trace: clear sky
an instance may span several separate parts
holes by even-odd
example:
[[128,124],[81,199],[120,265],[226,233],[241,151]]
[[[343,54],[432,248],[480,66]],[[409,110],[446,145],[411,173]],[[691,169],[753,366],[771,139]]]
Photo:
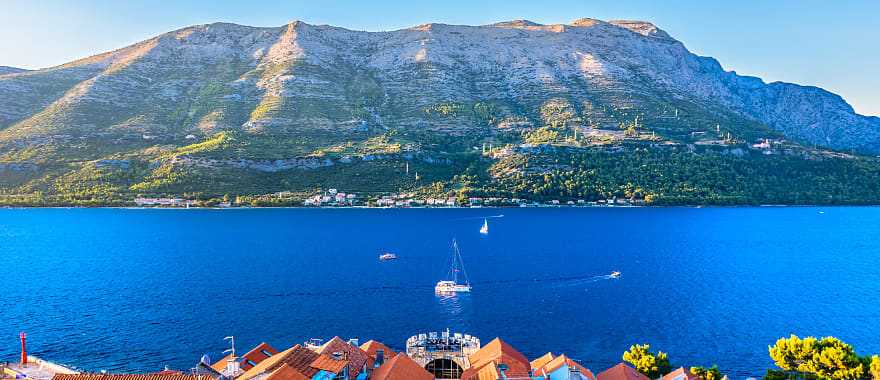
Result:
[[880,116],[880,0],[821,1],[817,0],[714,1],[700,0],[661,1],[657,0],[469,0],[421,1],[339,0],[252,0],[248,1],[210,0],[0,0],[0,65],[28,68],[41,68],[124,46],[171,30],[191,25],[221,21],[257,26],[280,26],[292,20],[334,25],[359,30],[393,30],[429,22],[476,25],[515,19],[527,19],[542,23],[562,23],[583,17],[603,19],[634,19],[651,21],[685,44],[692,52],[717,58],[726,69],[772,81],[784,81],[819,86],[841,95],[861,113]]

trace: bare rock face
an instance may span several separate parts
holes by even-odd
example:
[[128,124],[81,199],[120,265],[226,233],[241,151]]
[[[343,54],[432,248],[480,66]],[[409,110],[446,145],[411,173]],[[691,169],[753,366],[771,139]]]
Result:
[[715,59],[693,55],[685,46],[651,23],[639,21],[608,21],[580,19],[568,24],[546,25],[520,20],[481,26],[430,24],[389,32],[363,32],[296,21],[278,28],[258,28],[224,23],[194,26],[170,32],[128,47],[53,68],[33,71],[0,70],[0,141],[18,141],[56,135],[80,137],[113,136],[128,133],[158,135],[200,133],[227,128],[266,134],[348,133],[357,128],[407,128],[450,135],[484,133],[511,123],[528,125],[540,122],[547,104],[565,103],[585,121],[621,120],[620,110],[633,109],[643,114],[646,122],[674,123],[661,114],[673,109],[699,116],[705,130],[717,123],[756,124],[776,130],[793,140],[835,148],[880,152],[880,119],[858,115],[841,97],[818,88],[770,82],[725,71]]

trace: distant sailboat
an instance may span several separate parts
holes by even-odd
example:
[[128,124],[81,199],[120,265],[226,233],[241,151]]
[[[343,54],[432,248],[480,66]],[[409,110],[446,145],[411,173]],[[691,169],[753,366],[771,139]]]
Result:
[[[464,292],[470,292],[471,288],[461,257],[457,241],[453,238],[453,254],[452,265],[449,276],[450,280],[442,280],[437,283],[435,287],[435,293],[446,294]],[[464,279],[464,283],[459,283],[459,273],[461,273]]]
[[484,219],[484,223],[480,230],[480,233],[486,235],[489,233],[488,226],[488,221],[485,217]]

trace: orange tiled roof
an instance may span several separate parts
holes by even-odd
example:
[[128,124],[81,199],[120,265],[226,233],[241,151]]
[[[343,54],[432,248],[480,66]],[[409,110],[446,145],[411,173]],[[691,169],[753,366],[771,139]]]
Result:
[[633,368],[624,363],[620,363],[607,370],[602,372],[597,375],[597,380],[651,380],[648,377],[640,373]]
[[544,355],[530,362],[530,364],[531,368],[536,370],[542,367],[551,361],[555,358],[553,354],[549,352]]
[[372,372],[371,380],[434,380],[433,375],[407,356],[402,354],[395,356]]
[[360,349],[367,353],[370,356],[375,356],[376,351],[380,349],[384,350],[385,356],[390,357],[395,356],[396,352],[384,344],[375,340],[371,340],[361,345],[360,344]]
[[[279,367],[283,365],[287,365],[291,367],[307,377],[310,378],[319,370],[310,365],[319,357],[319,354],[299,345],[295,345],[285,357],[273,367]],[[274,370],[278,368],[268,368]]]
[[517,360],[513,360],[508,356],[504,356],[499,360],[495,360],[485,363],[478,367],[471,367],[463,372],[461,379],[466,380],[497,380],[502,379],[501,372],[498,366],[503,363],[509,368],[504,372],[507,379],[531,379],[531,372],[529,367],[525,364]]
[[510,345],[499,338],[496,338],[469,357],[470,364],[474,367],[480,367],[489,362],[505,356],[510,360],[518,362],[531,369],[530,363],[526,357]]
[[51,380],[207,380],[212,378],[206,376],[199,376],[180,373],[159,373],[137,374],[112,374],[90,373],[83,373],[79,374],[55,374]]
[[286,364],[282,364],[279,368],[275,369],[265,380],[309,380],[310,378],[306,376],[292,367]]
[[365,351],[358,347],[348,343],[337,336],[332,339],[317,349],[319,354],[331,355],[335,352],[342,352],[345,358],[349,363],[349,369],[352,377],[363,369],[369,357]]
[[290,355],[298,346],[294,346],[262,361],[255,366],[247,370],[235,380],[248,380],[266,372],[270,372],[278,367],[282,361]]
[[[249,360],[257,364],[270,357],[262,352],[264,350],[272,354],[271,357],[278,353],[278,350],[264,342],[258,345],[240,357],[240,368],[246,371],[254,366],[247,362]],[[219,372],[222,372],[226,369],[228,360],[232,357],[228,355],[211,365],[211,368]]]
[[[248,361],[249,360],[257,364],[270,357],[278,353],[278,350],[266,343],[262,342],[254,348],[245,354],[241,356],[241,368],[246,370],[253,366],[249,364]],[[270,353],[272,355],[266,355],[263,351]]]
[[387,346],[380,342],[374,340],[370,340],[360,346],[360,349],[366,352],[369,357],[367,364],[368,368],[372,368],[376,357],[376,352],[380,349],[384,351],[384,360],[388,360],[392,358],[396,355],[396,352]]
[[699,380],[700,378],[692,373],[688,370],[683,367],[679,367],[679,368],[662,377],[661,380]]
[[499,338],[496,338],[469,357],[471,367],[463,373],[462,379],[469,380],[494,380],[500,378],[500,374],[498,370],[498,365],[504,363],[508,368],[506,372],[507,378],[528,378],[531,367],[530,363],[526,357],[510,345]]
[[309,365],[312,367],[320,370],[324,370],[335,374],[339,374],[350,362],[346,360],[335,359],[329,355],[321,354]]
[[228,360],[231,358],[231,354],[224,357],[220,360],[211,365],[211,368],[218,372],[222,372],[226,369]]
[[544,373],[549,374],[559,369],[564,365],[578,368],[581,374],[589,379],[594,380],[595,378],[592,372],[578,363],[564,355],[560,355],[542,366],[537,368],[532,367],[535,374],[542,374]]

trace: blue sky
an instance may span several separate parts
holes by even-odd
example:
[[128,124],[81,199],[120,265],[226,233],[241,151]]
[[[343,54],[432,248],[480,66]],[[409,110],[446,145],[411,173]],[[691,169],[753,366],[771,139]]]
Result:
[[453,0],[426,2],[418,1],[253,0],[249,1],[199,0],[156,1],[152,0],[39,0],[1,0],[0,5],[0,65],[33,68],[47,67],[119,47],[188,25],[222,21],[258,26],[278,26],[292,20],[335,25],[358,30],[393,30],[428,22],[463,24],[484,24],[511,19],[527,19],[542,23],[563,23],[582,17],[605,19],[639,19],[653,22],[684,43],[694,53],[716,57],[726,69],[772,81],[784,81],[819,86],[841,95],[862,114],[880,115],[880,0],[824,1],[810,0],[788,1],[703,1],[595,0],[467,1]]

